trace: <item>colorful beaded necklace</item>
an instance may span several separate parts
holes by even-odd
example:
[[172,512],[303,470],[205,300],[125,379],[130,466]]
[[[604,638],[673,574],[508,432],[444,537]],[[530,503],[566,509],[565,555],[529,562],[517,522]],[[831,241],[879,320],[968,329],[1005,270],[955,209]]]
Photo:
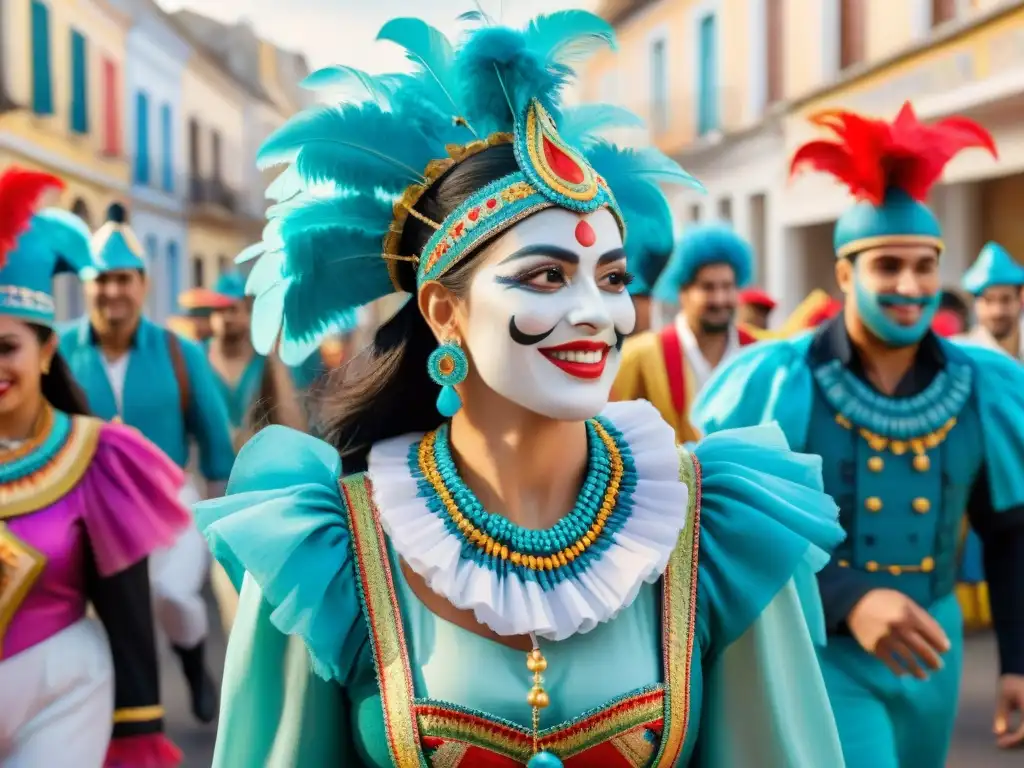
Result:
[[463,556],[482,564],[504,576],[513,574],[524,580],[536,581],[545,589],[552,588],[564,579],[581,573],[591,560],[607,548],[613,536],[629,517],[637,478],[633,458],[621,435],[607,420],[600,417],[587,421],[588,467],[578,499],[572,511],[547,530],[533,530],[514,525],[502,516],[487,512],[473,493],[460,479],[450,449],[447,423],[411,446],[409,457],[410,470],[418,480],[420,494],[431,511],[443,520],[448,530],[463,540]]

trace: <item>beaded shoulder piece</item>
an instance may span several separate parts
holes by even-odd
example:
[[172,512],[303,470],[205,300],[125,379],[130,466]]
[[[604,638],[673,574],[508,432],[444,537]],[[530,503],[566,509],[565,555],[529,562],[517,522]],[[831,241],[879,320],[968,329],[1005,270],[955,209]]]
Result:
[[856,376],[837,359],[814,369],[813,375],[825,400],[836,411],[836,421],[845,427],[854,429],[877,450],[891,449],[894,453],[901,454],[911,450],[919,454],[940,444],[955,425],[958,416],[967,403],[973,390],[973,371],[970,365],[950,360],[946,366],[920,394],[904,398],[887,397],[875,391]]
[[48,407],[41,421],[35,437],[14,449],[0,452],[0,519],[6,519],[38,511],[58,501],[75,487],[87,471],[98,445],[102,422],[94,418],[72,416]]

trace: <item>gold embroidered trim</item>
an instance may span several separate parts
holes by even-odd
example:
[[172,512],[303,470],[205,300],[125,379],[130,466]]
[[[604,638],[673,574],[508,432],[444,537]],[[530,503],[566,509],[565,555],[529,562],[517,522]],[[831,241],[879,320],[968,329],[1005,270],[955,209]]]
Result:
[[40,552],[16,536],[4,523],[0,522],[0,658],[6,632],[16,612],[45,568],[47,558]]
[[433,184],[450,169],[459,163],[494,146],[513,142],[514,138],[513,134],[499,131],[483,140],[476,140],[463,145],[452,144],[445,147],[449,157],[430,161],[423,174],[423,181],[407,187],[393,206],[393,218],[383,242],[383,257],[388,261],[388,269],[394,286],[398,291],[402,291],[398,274],[398,261],[411,260],[409,257],[403,258],[399,251],[403,233],[410,211]]
[[695,628],[695,613],[697,592],[701,497],[701,467],[695,456],[683,447],[679,447],[679,477],[688,487],[687,522],[669,562],[663,581],[663,640],[665,675],[664,729],[654,765],[660,768],[670,768],[677,764],[685,744],[690,714],[690,684]]
[[614,738],[611,743],[624,759],[634,768],[643,768],[648,765],[655,753],[656,747],[655,741],[647,737],[648,729],[644,727],[640,727]]
[[894,234],[860,238],[844,245],[836,252],[837,258],[846,258],[865,250],[887,246],[908,246],[921,245],[935,247],[941,255],[945,245],[941,238],[925,235],[913,235],[909,234],[899,235]]
[[[929,449],[934,449],[943,443],[957,423],[957,418],[953,417],[937,430],[928,434],[906,440],[897,440],[888,438],[861,427],[856,428],[858,433],[868,444],[873,451],[881,452],[887,449],[897,456],[911,451],[918,456],[924,456]],[[843,414],[836,414],[835,420],[838,425],[851,431],[855,426]]]
[[397,602],[386,543],[372,499],[369,481],[365,475],[355,475],[339,482],[345,501],[364,611],[370,635],[390,755],[395,768],[426,768],[427,764],[422,753],[419,730],[413,708],[414,692],[402,621]]
[[89,417],[74,416],[71,422],[71,431],[65,443],[48,463],[37,472],[18,481],[0,485],[0,519],[8,519],[40,510],[55,503],[75,488],[89,467],[98,445],[102,421]]
[[124,723],[142,723],[149,722],[163,718],[165,713],[164,708],[159,705],[123,708],[116,709],[113,714],[113,721],[115,724]]

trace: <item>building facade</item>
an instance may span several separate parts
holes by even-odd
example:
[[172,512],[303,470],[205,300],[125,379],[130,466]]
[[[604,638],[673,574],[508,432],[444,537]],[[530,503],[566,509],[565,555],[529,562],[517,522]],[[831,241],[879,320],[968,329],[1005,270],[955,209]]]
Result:
[[[61,202],[95,228],[102,222],[109,203],[126,198],[129,186],[129,166],[124,147],[123,104],[126,45],[131,19],[105,0],[4,0],[0,5],[0,80],[4,84],[0,120],[0,167],[13,163],[54,173],[66,181],[66,190]],[[76,316],[82,309],[81,292],[75,278],[61,277],[55,286],[59,318]]]
[[234,257],[249,243],[249,220],[240,206],[247,159],[245,152],[245,121],[248,95],[245,86],[223,69],[215,57],[204,48],[195,48],[183,79],[183,115],[185,120],[189,285],[212,287],[219,275],[231,269]]
[[160,322],[177,310],[177,296],[188,281],[186,208],[185,204],[188,187],[186,169],[186,141],[183,116],[183,83],[191,52],[191,45],[166,15],[150,0],[112,0],[132,17],[132,26],[128,34],[124,97],[126,146],[131,172],[131,224],[147,252],[150,278],[150,290],[147,309],[151,317]]
[[841,187],[822,174],[811,174],[789,182],[788,161],[794,149],[813,135],[806,117],[825,108],[846,108],[889,119],[909,99],[922,119],[937,119],[953,113],[971,115],[993,132],[1000,154],[998,161],[977,150],[965,153],[951,163],[932,203],[943,223],[948,248],[942,264],[947,283],[954,286],[985,240],[996,239],[1024,261],[1024,222],[1014,207],[1024,192],[1024,42],[1024,0],[706,0],[605,0],[598,9],[618,29],[619,52],[597,55],[584,72],[583,100],[617,103],[638,113],[649,123],[647,139],[666,151],[704,183],[708,194],[678,193],[672,202],[680,227],[697,220],[727,219],[753,244],[757,255],[756,281],[780,300],[780,319],[815,287],[835,291],[832,226],[850,200]]
[[619,51],[601,53],[587,69],[583,100],[616,103],[637,113],[647,121],[647,140],[672,156],[705,185],[707,195],[690,190],[669,190],[679,228],[698,221],[727,220],[753,244],[756,255],[755,279],[772,290],[782,260],[782,220],[777,194],[785,175],[785,144],[780,110],[784,95],[784,48],[782,6],[772,0],[659,0],[655,2],[608,0],[600,10],[616,26]]

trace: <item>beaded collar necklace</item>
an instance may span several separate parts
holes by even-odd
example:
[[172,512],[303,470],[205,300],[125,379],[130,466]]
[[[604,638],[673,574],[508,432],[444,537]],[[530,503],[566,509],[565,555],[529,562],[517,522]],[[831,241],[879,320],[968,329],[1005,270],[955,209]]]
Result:
[[547,530],[533,530],[514,525],[502,516],[487,512],[474,494],[460,479],[450,450],[448,424],[443,425],[411,446],[409,456],[410,469],[419,477],[420,494],[433,512],[443,520],[448,530],[463,540],[463,556],[504,574],[517,575],[523,580],[536,581],[543,589],[550,589],[563,579],[576,574],[604,550],[628,517],[630,509],[629,500],[637,480],[632,455],[615,428],[605,419],[598,417],[587,422],[588,466],[583,485],[573,510]]

